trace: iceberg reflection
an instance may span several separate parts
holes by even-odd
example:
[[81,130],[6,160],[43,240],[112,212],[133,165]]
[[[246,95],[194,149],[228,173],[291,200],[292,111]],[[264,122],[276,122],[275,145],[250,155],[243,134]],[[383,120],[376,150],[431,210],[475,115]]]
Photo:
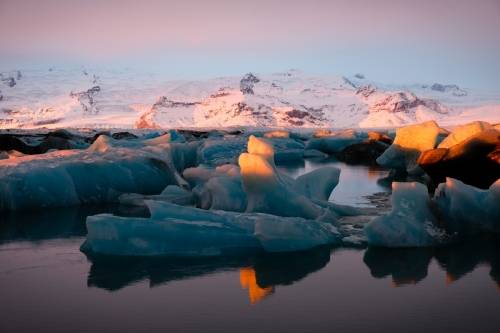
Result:
[[150,287],[155,287],[173,281],[202,276],[219,272],[230,271],[239,271],[240,286],[248,291],[251,304],[256,303],[273,292],[275,286],[284,285],[290,285],[302,279],[311,273],[321,269],[329,263],[331,249],[327,247],[321,247],[313,250],[301,252],[284,254],[274,254],[260,253],[250,256],[234,257],[188,258],[184,259],[176,258],[99,257],[87,257],[92,262],[87,279],[87,285],[111,291],[119,290],[140,281],[149,280]]
[[427,277],[429,265],[434,258],[446,274],[445,280],[447,284],[453,283],[473,271],[479,266],[486,265],[490,267],[490,277],[500,289],[500,240],[498,236],[480,235],[445,247],[429,248],[414,248],[400,249],[374,248],[370,247],[366,250],[363,260],[370,270],[371,275],[375,278],[384,278],[391,275],[394,286],[401,286],[409,284],[416,284]]

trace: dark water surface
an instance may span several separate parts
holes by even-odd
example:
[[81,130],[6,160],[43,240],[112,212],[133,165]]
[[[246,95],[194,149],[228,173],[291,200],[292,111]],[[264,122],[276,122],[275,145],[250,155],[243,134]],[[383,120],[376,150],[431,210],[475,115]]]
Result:
[[[201,259],[130,259],[88,258],[78,250],[85,236],[84,220],[87,215],[105,211],[115,211],[116,207],[68,209],[19,215],[2,215],[0,222],[0,332],[315,332],[498,332],[500,325],[500,238],[482,236],[443,248],[392,250],[371,248],[367,249],[340,249],[325,247],[306,252],[280,255],[258,254],[246,257]],[[387,172],[366,167],[353,167],[335,163],[342,168],[341,181],[332,198],[335,202],[367,206],[371,205],[365,196],[390,190],[379,179],[387,176]],[[321,165],[308,161],[303,165],[286,168],[286,172],[295,176]]]

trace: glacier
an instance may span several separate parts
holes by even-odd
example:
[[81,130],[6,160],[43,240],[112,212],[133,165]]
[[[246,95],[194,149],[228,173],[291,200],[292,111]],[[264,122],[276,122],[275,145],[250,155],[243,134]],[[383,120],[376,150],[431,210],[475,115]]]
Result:
[[[147,128],[151,129],[168,128],[217,128],[238,126],[268,128],[381,128],[396,127],[431,120],[450,126],[466,122],[470,119],[495,123],[500,121],[500,94],[495,90],[463,88],[442,84],[389,85],[364,78],[336,75],[312,75],[296,70],[290,70],[271,74],[259,73],[199,80],[171,80],[160,73],[148,73],[139,70],[120,68],[59,68],[41,69],[21,69],[24,76],[13,85],[2,90],[0,105],[0,128]],[[256,81],[251,83],[251,90],[247,84],[247,77],[255,77]]]

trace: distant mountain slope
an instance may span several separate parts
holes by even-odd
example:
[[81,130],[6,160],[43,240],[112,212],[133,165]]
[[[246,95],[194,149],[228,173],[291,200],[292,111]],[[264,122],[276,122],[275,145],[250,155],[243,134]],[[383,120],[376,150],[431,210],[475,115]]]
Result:
[[340,76],[310,76],[296,70],[266,75],[249,73],[241,77],[228,77],[194,81],[170,81],[161,75],[141,74],[130,71],[100,71],[51,69],[44,71],[17,71],[2,72],[0,78],[0,128],[73,127],[167,128],[172,127],[215,127],[238,126],[275,127],[392,127],[433,119],[449,124],[474,117],[495,122],[500,122],[500,93],[475,92],[463,89],[455,85],[434,84],[406,86],[389,86],[367,80],[360,73],[348,78]]

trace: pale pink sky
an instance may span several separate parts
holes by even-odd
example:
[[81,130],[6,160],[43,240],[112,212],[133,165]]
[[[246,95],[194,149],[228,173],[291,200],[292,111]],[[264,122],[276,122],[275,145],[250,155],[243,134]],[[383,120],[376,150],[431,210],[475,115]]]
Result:
[[[374,63],[375,57],[394,57],[393,63],[397,63],[399,57],[416,58],[406,65],[418,66],[417,57],[443,57],[443,65],[448,66],[455,61],[457,69],[469,65],[477,67],[478,63],[500,72],[498,61],[500,54],[500,0],[435,0],[323,1],[319,0],[297,1],[250,0],[242,1],[202,1],[184,0],[180,1],[130,0],[0,0],[0,62],[2,58],[77,57],[83,61],[112,61],[133,57],[193,58],[203,54],[209,66],[208,58],[214,58],[214,66],[218,66],[217,57],[250,57],[267,68],[281,54],[295,54],[299,67],[308,67],[307,62],[323,61],[327,65],[327,59],[338,58],[337,64],[349,63],[348,59],[363,69],[367,62]],[[428,58],[421,64],[434,66]]]

